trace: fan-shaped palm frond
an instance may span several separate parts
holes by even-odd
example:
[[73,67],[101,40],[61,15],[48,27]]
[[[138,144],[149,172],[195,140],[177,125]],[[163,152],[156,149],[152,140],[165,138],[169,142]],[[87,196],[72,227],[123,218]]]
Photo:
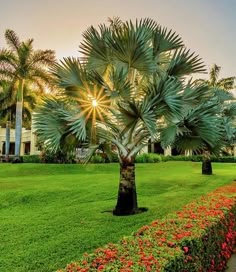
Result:
[[188,75],[194,73],[202,73],[206,71],[205,66],[201,58],[193,53],[190,53],[190,50],[185,49],[181,49],[179,50],[178,50],[174,53],[167,70],[168,75],[173,76],[179,77]]
[[179,35],[175,32],[171,30],[168,31],[166,27],[162,28],[161,26],[158,26],[154,32],[153,35],[153,52],[154,56],[158,56],[159,54],[164,52],[169,51],[180,48],[184,46],[183,42]]
[[[188,150],[192,150],[197,152],[205,148],[213,153],[219,152],[219,151],[223,144],[223,127],[221,118],[217,115],[218,109],[218,105],[213,102],[205,102],[196,107],[191,110],[178,122],[170,129],[168,128],[163,130],[161,137],[162,137],[162,141],[168,145],[172,144],[176,146],[180,151]],[[174,132],[176,132],[176,137],[174,137]],[[170,138],[174,142],[170,143]]]
[[65,121],[67,117],[65,109],[66,106],[65,103],[59,100],[55,100],[54,98],[48,98],[43,101],[42,105],[38,108],[34,114],[33,123],[33,129],[35,129],[35,124],[37,124],[36,132],[39,138],[49,147],[55,152],[60,146],[63,136],[67,135],[68,129],[65,125]]

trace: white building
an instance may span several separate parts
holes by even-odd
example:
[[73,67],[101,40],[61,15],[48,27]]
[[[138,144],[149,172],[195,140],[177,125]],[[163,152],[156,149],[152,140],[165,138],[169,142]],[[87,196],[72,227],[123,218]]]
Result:
[[[32,155],[39,154],[39,152],[36,146],[35,147],[36,141],[36,137],[32,132],[31,130],[28,130],[24,128],[22,128],[22,138],[20,155]],[[5,145],[6,133],[6,129],[1,127],[0,128],[0,155],[4,155],[5,153]],[[11,129],[10,132],[10,150],[9,155],[14,155],[15,147],[15,129]]]

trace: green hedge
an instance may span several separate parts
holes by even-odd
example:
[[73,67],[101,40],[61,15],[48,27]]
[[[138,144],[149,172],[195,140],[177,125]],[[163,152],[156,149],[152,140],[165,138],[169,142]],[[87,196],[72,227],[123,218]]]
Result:
[[41,163],[41,159],[39,155],[24,155],[23,158],[23,162],[26,163]]
[[[203,158],[203,156],[201,155],[185,156],[181,155],[175,156],[164,156],[162,155],[161,157],[162,161],[186,161],[201,162]],[[236,157],[232,156],[223,156],[219,157],[211,156],[211,161],[214,162],[222,162],[235,163],[236,161]]]
[[144,226],[131,236],[123,239],[118,244],[109,244],[103,248],[99,248],[92,254],[85,254],[83,258],[78,262],[69,264],[65,269],[59,271],[73,272],[78,271],[82,272],[105,271],[135,272],[137,271],[178,272],[216,272],[214,271],[222,272],[226,270],[227,262],[231,255],[236,244],[236,184],[235,183],[222,187],[207,195],[183,207],[181,211],[170,214],[164,219],[154,221],[150,225]]
[[[166,156],[154,153],[144,153],[139,155],[138,155],[135,160],[136,163],[156,163],[170,161],[186,161],[201,162],[202,160],[202,156],[200,155],[188,156],[180,156],[182,155],[174,156]],[[38,163],[42,162],[51,163],[56,163],[60,160],[56,156],[51,154],[51,156],[47,155],[47,157],[40,155],[24,155],[23,158],[23,162],[26,163]],[[217,157],[212,156],[211,158],[212,162],[223,162],[236,163],[236,157],[231,156],[227,156]],[[98,154],[92,157],[91,162],[94,163],[105,163],[110,161]],[[111,160],[111,162],[118,162],[118,155],[114,154]],[[63,161],[65,163],[70,163],[75,162],[74,157]]]
[[154,153],[144,153],[139,155],[138,155],[135,160],[136,163],[157,163],[162,161],[162,159],[161,155]]

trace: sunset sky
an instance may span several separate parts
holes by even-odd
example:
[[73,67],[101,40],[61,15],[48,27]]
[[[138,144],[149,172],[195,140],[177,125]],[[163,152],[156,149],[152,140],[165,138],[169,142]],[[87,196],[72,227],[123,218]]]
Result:
[[82,32],[91,25],[96,25],[107,22],[108,17],[118,16],[122,19],[131,19],[149,17],[155,20],[162,25],[175,30],[183,39],[188,48],[200,55],[208,68],[214,63],[222,67],[222,71],[221,76],[231,76],[236,75],[236,0],[129,0],[121,0],[117,1],[111,0],[43,0],[0,0],[0,47],[5,47],[4,31],[8,28],[13,29],[19,36],[21,40],[29,38],[34,38],[34,47],[41,49],[54,49],[58,58],[70,56],[78,56],[78,51],[79,45],[82,39]]

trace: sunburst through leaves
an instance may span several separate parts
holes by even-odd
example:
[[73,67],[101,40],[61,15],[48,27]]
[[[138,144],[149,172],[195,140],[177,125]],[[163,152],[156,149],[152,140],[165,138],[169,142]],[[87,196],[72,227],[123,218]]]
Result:
[[111,100],[103,88],[98,89],[97,87],[94,87],[94,89],[87,90],[82,94],[78,100],[80,107],[81,111],[80,116],[82,116],[85,118],[86,122],[90,121],[91,123],[91,139],[94,141],[96,138],[96,125],[97,121],[104,121],[104,118],[108,116],[109,112],[108,110],[111,104]]

